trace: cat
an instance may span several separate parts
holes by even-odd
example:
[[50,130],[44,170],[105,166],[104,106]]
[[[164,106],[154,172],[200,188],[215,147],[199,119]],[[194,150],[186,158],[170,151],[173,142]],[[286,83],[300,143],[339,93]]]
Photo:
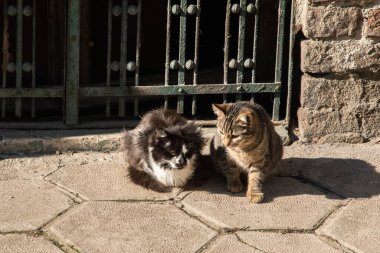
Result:
[[205,144],[200,128],[196,126],[193,122],[189,122],[182,116],[171,110],[165,109],[156,109],[145,114],[138,125],[132,130],[124,132],[122,139],[122,144],[124,152],[124,157],[127,164],[128,173],[130,178],[133,183],[158,192],[168,191],[173,187],[183,187],[193,175],[196,168],[201,151]]
[[267,176],[273,175],[276,171],[276,166],[281,159],[283,154],[283,148],[280,136],[276,133],[272,122],[269,116],[261,106],[251,101],[249,102],[243,102],[220,104],[213,104],[212,108],[217,117],[217,132],[211,141],[210,151],[211,159],[216,169],[226,176],[227,180],[227,190],[233,193],[241,192],[243,189],[240,174],[244,173],[248,175],[248,182],[246,195],[250,202],[257,203],[263,202],[264,194],[262,190],[263,184]]

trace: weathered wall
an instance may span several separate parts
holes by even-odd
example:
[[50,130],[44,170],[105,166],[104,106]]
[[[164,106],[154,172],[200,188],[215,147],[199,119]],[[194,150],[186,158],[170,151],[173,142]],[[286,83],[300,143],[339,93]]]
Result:
[[374,0],[334,0],[296,0],[295,23],[296,31],[302,31],[307,39],[301,42],[301,70],[303,74],[301,84],[301,107],[298,112],[301,139],[306,141],[323,142],[363,142],[380,136],[380,0]]

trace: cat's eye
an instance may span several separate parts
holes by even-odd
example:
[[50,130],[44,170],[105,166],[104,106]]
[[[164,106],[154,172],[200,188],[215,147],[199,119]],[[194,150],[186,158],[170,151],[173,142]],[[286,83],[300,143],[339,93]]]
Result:
[[231,135],[231,138],[234,139],[239,137],[239,135]]

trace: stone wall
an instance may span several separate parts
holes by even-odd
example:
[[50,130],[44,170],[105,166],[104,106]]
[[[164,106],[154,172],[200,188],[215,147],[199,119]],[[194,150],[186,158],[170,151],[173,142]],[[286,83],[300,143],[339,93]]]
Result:
[[380,0],[334,0],[295,0],[295,31],[302,31],[306,39],[301,42],[301,69],[302,73],[301,84],[301,107],[298,112],[301,139],[305,141],[324,142],[363,142],[380,136]]

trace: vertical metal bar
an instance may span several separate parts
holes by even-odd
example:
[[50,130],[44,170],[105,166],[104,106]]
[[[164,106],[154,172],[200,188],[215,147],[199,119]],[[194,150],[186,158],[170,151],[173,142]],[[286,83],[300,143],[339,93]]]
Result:
[[67,51],[66,86],[65,100],[66,118],[66,125],[74,125],[78,124],[78,115],[79,107],[78,109],[79,99],[79,77],[80,51],[80,0],[68,0],[68,7],[67,38]]
[[[247,0],[241,0],[240,3],[239,27],[238,51],[238,55],[237,60],[238,63],[237,70],[236,82],[238,83],[242,83],[244,75],[244,68],[243,64],[244,60],[245,40],[246,20],[246,10]],[[242,94],[236,94],[236,100],[242,100]]]
[[[17,0],[17,28],[16,35],[17,39],[16,46],[16,88],[21,88],[22,86],[22,66],[23,54],[22,50],[23,40],[23,0]],[[17,117],[21,117],[22,115],[22,102],[21,98],[16,98],[15,103],[15,116]]]
[[[185,85],[185,67],[186,39],[186,28],[187,4],[187,0],[181,0],[181,6],[180,23],[179,44],[179,60],[178,81],[178,85]],[[184,111],[184,98],[183,94],[178,96],[177,108],[177,112],[182,114]]]
[[[170,68],[169,70],[170,64],[170,49],[171,21],[171,0],[168,0],[167,11],[167,15],[166,34],[166,49],[165,68],[165,86],[168,86],[169,84],[169,74]],[[164,108],[168,108],[168,96],[166,96],[164,97],[165,101],[164,104]]]
[[[196,86],[198,83],[198,72],[199,52],[199,45],[200,25],[200,21],[201,5],[200,0],[197,0],[197,12],[196,16],[195,35],[195,46],[194,59],[194,63],[193,84],[194,85]],[[194,115],[196,114],[197,104],[197,99],[196,95],[193,95],[192,100],[192,115]]]
[[[3,22],[4,20],[3,29],[3,49],[2,47],[3,53],[3,59],[2,63],[3,67],[2,72],[3,70],[2,88],[6,88],[7,76],[7,67],[9,59],[8,49],[9,47],[9,43],[8,38],[9,40],[8,29],[8,24],[7,5],[7,0],[4,0],[3,13]],[[2,108],[1,117],[5,119],[6,113],[6,100],[4,97],[2,100]]]
[[[121,41],[120,56],[121,54],[120,61],[120,86],[125,88],[126,84],[126,72],[127,46],[127,23],[128,15],[127,11],[128,5],[128,0],[122,0],[122,7],[121,28]],[[118,112],[119,117],[124,117],[125,115],[125,98],[123,97],[119,99],[119,114]]]
[[[33,17],[32,24],[33,28],[32,35],[32,88],[35,88],[36,86],[36,8],[36,0],[33,0],[33,14],[32,12]],[[35,116],[35,98],[32,98],[31,105],[31,117],[34,118]]]
[[[282,68],[283,52],[284,32],[285,14],[286,0],[280,0],[279,4],[278,17],[277,43],[276,56],[275,82],[281,82]],[[273,120],[279,120],[280,98],[280,91],[281,85],[275,94],[274,92],[273,112],[272,116]]]
[[[255,5],[255,11],[254,15],[255,15],[254,31],[253,50],[253,54],[252,58],[254,65],[253,63],[252,72],[252,83],[255,83],[256,81],[256,72],[257,54],[257,50],[258,38],[259,30],[258,32],[259,27],[259,23],[260,7],[260,0],[256,0]],[[256,94],[252,93],[251,97],[254,101],[255,97],[255,95]]]
[[[112,16],[113,0],[109,0],[108,13],[108,22],[107,41],[107,75],[106,86],[109,87],[110,87],[111,77],[111,64],[112,44]],[[106,101],[106,116],[109,117],[110,117],[110,98],[107,98]]]
[[290,22],[289,41],[289,54],[288,75],[288,83],[287,103],[286,112],[286,125],[290,130],[292,107],[292,103],[293,83],[293,54],[294,46],[295,36],[293,28],[294,22],[294,4],[293,0],[291,2],[291,14],[290,18],[291,18]]
[[[140,0],[138,0],[138,6],[137,21],[137,25],[136,44],[136,60],[135,79],[135,86],[138,86],[139,84],[139,80],[140,60],[140,53],[141,41],[140,43],[141,37],[141,17],[142,1]],[[138,98],[135,98],[134,101],[134,116],[138,116],[139,106],[138,102]]]
[[[230,26],[231,6],[231,0],[227,0],[226,12],[225,27],[224,55],[224,72],[223,79],[224,84],[228,84],[228,74],[229,68],[228,64],[229,58],[230,30]],[[226,103],[227,101],[227,94],[223,94],[223,103]]]

